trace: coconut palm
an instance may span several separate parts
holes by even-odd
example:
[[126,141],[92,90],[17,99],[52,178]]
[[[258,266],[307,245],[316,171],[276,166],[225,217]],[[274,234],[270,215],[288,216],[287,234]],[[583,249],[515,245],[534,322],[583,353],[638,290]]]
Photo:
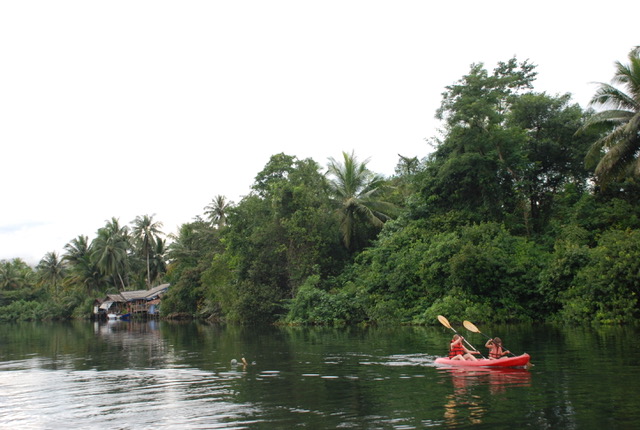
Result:
[[45,254],[45,255],[36,267],[39,280],[44,285],[50,286],[55,293],[58,294],[58,287],[65,275],[65,264],[55,251],[53,251]]
[[233,202],[227,202],[225,197],[221,195],[217,195],[211,202],[211,203],[204,208],[205,212],[204,213],[210,221],[212,226],[216,226],[220,228],[226,225],[227,216],[226,215],[228,210],[232,203]]
[[65,245],[65,253],[62,259],[68,263],[68,271],[67,276],[64,281],[65,285],[80,285],[87,291],[91,293],[102,290],[104,286],[105,279],[98,267],[91,257],[92,249],[89,243],[87,236],[81,235]]
[[29,287],[33,285],[33,279],[35,274],[30,266],[22,260],[18,258],[9,261],[7,260],[0,260],[0,290],[6,290],[10,289],[14,290],[26,287]]
[[147,287],[151,288],[151,278],[150,261],[160,235],[162,235],[162,222],[153,222],[153,216],[144,215],[143,217],[137,216],[133,223],[132,235],[137,245],[138,249],[142,254],[146,262],[147,281]]
[[19,273],[14,266],[10,261],[2,260],[0,263],[0,289],[3,290],[13,289],[17,289],[20,284],[20,278]]
[[343,161],[339,162],[332,158],[329,159],[328,174],[333,177],[329,182],[330,191],[339,206],[338,210],[343,241],[347,249],[352,249],[359,222],[364,221],[380,229],[385,221],[389,220],[395,208],[392,204],[377,199],[385,182],[381,176],[373,173],[367,167],[368,159],[360,163],[353,153],[349,154],[343,151]]
[[97,236],[92,243],[92,254],[93,260],[97,266],[104,274],[113,278],[114,282],[120,284],[121,290],[125,290],[125,283],[123,277],[125,274],[127,266],[128,251],[130,247],[128,230],[126,226],[121,227],[117,218],[112,218],[104,227],[98,230]]
[[65,252],[63,259],[72,264],[81,261],[90,251],[88,237],[83,235],[81,235],[74,239],[64,246]]
[[[615,63],[616,69],[612,84],[600,83],[599,87],[591,101],[591,105],[609,109],[596,113],[587,120],[581,130],[604,127],[608,132],[592,145],[587,155],[587,165],[591,166],[595,165],[595,173],[599,184],[604,186],[613,181],[620,180],[630,176],[640,176],[640,159],[638,155],[640,150],[640,47],[636,47],[628,54],[629,64]],[[614,86],[616,83],[625,87],[626,92]]]
[[398,154],[399,158],[399,162],[396,166],[395,171],[398,176],[409,176],[415,174],[418,170],[420,163],[417,157],[408,157]]
[[156,239],[154,251],[150,260],[150,279],[152,282],[160,278],[166,271],[166,265],[165,256],[167,251],[166,240],[159,238]]

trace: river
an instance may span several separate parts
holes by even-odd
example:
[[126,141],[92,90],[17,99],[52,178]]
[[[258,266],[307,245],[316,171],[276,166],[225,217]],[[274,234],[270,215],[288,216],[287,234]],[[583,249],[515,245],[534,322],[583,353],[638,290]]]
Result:
[[[96,429],[337,429],[419,429],[426,428],[459,429],[631,429],[640,427],[640,349],[638,345],[639,327],[589,327],[534,325],[477,326],[485,333],[500,336],[509,350],[530,353],[534,366],[529,370],[460,370],[435,366],[434,359],[444,354],[453,331],[441,327],[255,328],[188,323],[122,321],[106,323],[81,322],[0,324],[0,429],[57,429],[65,427]],[[456,327],[477,348],[484,351],[484,336]]]

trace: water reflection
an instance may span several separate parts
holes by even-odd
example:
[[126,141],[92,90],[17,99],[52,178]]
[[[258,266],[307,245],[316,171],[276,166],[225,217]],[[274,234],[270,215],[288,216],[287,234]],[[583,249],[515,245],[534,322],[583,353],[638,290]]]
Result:
[[100,351],[100,356],[92,357],[91,363],[98,368],[110,367],[123,368],[153,368],[175,363],[177,356],[170,344],[165,340],[160,329],[160,325],[156,320],[144,321],[131,321],[109,320],[110,321],[94,322],[93,327],[94,332],[97,336],[96,343]]
[[454,392],[447,395],[444,405],[444,420],[447,425],[456,426],[464,423],[471,424],[480,424],[488,410],[487,401],[488,397],[486,391],[492,396],[503,394],[511,387],[531,387],[531,373],[524,369],[505,369],[483,368],[475,369],[439,368],[438,371],[442,381],[450,380]]

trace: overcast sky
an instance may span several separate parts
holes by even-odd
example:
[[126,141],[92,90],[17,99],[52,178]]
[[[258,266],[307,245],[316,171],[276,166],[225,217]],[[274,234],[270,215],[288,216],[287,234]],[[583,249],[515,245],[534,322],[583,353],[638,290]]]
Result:
[[554,94],[569,93],[585,108],[598,82],[610,82],[614,60],[625,61],[631,48],[640,43],[637,21],[640,14],[640,2],[613,0],[595,7],[584,1],[461,1],[453,2],[409,1],[164,1],[18,0],[0,2],[0,184],[2,191],[0,215],[0,259],[21,258],[34,265],[49,251],[62,252],[64,245],[81,234],[90,237],[113,216],[126,225],[139,215],[153,215],[167,233],[175,232],[180,224],[192,221],[218,193],[238,203],[272,155],[282,152],[302,158],[310,157],[325,167],[328,159],[352,151],[374,171],[387,176],[393,174],[399,155],[423,158],[432,150],[424,140],[435,136],[440,125],[434,118],[444,89],[468,72],[471,64],[482,62],[489,68],[514,56],[538,64],[536,90]]

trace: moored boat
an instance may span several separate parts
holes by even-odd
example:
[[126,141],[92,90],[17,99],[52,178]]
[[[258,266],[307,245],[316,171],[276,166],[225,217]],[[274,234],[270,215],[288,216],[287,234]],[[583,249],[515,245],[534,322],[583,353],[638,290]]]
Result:
[[109,313],[108,315],[107,313],[107,318],[110,320],[128,320],[130,316],[130,313],[122,314]]
[[460,367],[489,367],[502,368],[509,367],[507,368],[528,367],[530,360],[530,356],[526,353],[519,356],[509,357],[505,357],[498,359],[479,359],[475,361],[471,360],[452,360],[446,357],[440,357],[435,360],[435,364]]

